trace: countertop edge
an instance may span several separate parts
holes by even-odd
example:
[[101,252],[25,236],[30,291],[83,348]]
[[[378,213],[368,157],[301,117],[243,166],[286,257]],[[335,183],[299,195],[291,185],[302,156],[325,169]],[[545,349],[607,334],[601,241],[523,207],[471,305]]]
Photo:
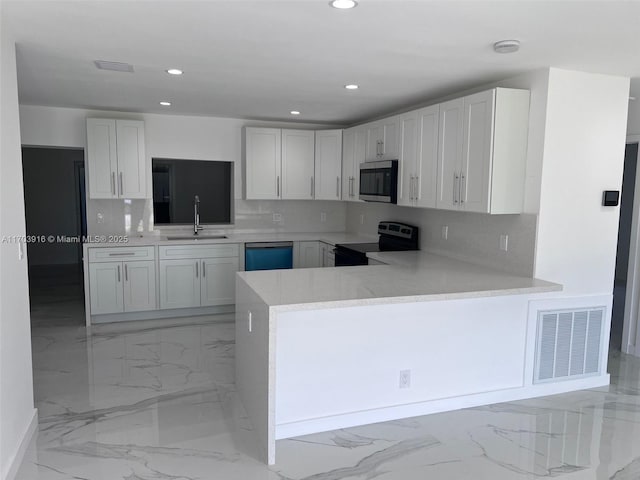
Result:
[[418,295],[366,298],[329,301],[323,301],[308,303],[287,304],[279,305],[269,305],[262,296],[258,294],[263,301],[267,304],[273,313],[281,313],[295,311],[327,309],[397,304],[454,300],[519,295],[545,293],[563,291],[563,285],[548,282],[548,285],[491,290],[483,290],[462,292],[442,293]]

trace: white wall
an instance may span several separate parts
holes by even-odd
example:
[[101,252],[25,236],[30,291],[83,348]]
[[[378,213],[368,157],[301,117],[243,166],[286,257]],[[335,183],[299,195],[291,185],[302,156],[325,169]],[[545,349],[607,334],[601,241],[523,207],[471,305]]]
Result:
[[630,135],[640,135],[640,97],[635,100],[629,100],[628,105],[628,111],[627,134]]
[[[242,164],[242,126],[258,125],[274,127],[327,129],[321,125],[279,122],[261,122],[229,118],[144,114],[22,105],[20,109],[22,141],[23,145],[86,148],[86,120],[88,116],[108,118],[127,118],[144,120],[147,162],[151,171],[151,157],[231,161],[235,163],[236,230],[244,230],[269,228],[278,231],[343,231],[347,207],[340,202],[294,202],[290,201],[262,202],[242,200],[244,171]],[[87,205],[87,228],[90,235],[117,233],[129,233],[126,226],[131,224],[134,232],[141,219],[145,230],[151,230],[152,202],[143,200],[133,200],[129,205],[120,200],[88,200]],[[272,213],[280,213],[283,220],[275,225],[272,220]],[[327,214],[327,221],[320,224],[320,216],[323,212]],[[152,175],[148,175],[148,192],[151,192]],[[99,214],[102,219],[100,224],[97,219]]]
[[614,280],[619,212],[619,207],[602,207],[602,190],[621,190],[628,109],[629,79],[625,78],[556,69],[550,70],[539,214],[536,245],[535,276],[563,284],[565,295],[611,294]]
[[[0,242],[0,469],[1,479],[11,478],[21,458],[23,441],[35,424],[33,420],[36,413],[34,409],[28,289],[27,258],[18,259],[18,244]],[[25,235],[24,204],[22,186],[22,178],[15,45],[10,35],[3,15],[0,26],[0,177],[0,236]]]

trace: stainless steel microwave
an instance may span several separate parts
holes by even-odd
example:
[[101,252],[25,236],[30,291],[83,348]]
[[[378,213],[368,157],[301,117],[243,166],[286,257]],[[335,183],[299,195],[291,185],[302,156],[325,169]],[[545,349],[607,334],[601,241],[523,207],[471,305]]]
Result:
[[367,201],[389,203],[397,204],[398,172],[398,160],[382,161],[368,162],[360,164],[359,199]]

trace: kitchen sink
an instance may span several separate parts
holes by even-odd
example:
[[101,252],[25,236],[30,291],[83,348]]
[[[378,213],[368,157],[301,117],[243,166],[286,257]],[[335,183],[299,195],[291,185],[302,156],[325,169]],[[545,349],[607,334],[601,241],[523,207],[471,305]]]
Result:
[[167,240],[195,240],[193,241],[202,240],[209,240],[224,239],[229,238],[225,235],[182,235],[178,236],[167,236]]

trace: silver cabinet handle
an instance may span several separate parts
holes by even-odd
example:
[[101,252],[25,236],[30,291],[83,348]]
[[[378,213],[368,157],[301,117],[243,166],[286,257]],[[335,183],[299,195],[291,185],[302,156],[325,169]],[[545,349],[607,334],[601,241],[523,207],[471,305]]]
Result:
[[111,257],[120,256],[134,256],[135,254],[135,252],[124,252],[120,253],[111,253],[107,254]]
[[199,262],[197,261],[195,265],[196,269],[196,278],[200,277],[199,276]]
[[277,197],[280,197],[280,176],[277,176]]
[[204,260],[203,259],[202,266],[202,277],[205,278],[206,276],[206,264]]
[[459,195],[459,177],[455,171],[454,173],[454,177],[453,194],[453,198],[454,204],[458,204],[458,200],[456,194],[458,193]]
[[111,187],[112,193],[115,197],[116,194],[116,191],[115,172],[112,172],[111,177]]
[[310,195],[313,199],[314,193],[314,180],[313,175],[310,179]]
[[117,265],[117,276],[118,282],[121,282],[121,272],[120,265]]
[[419,198],[419,177],[417,174],[414,178],[414,200],[416,200],[416,202]]
[[123,182],[123,174],[124,173],[120,172],[119,177],[120,190],[119,194],[123,196],[124,195]]
[[340,178],[338,175],[336,178],[337,181],[336,186],[336,197],[339,198],[340,198]]
[[460,192],[459,196],[460,200],[460,204],[464,203],[465,199],[466,199],[465,184],[465,175],[461,174],[460,188]]
[[128,282],[128,266],[125,262],[124,266],[125,280],[125,282]]

